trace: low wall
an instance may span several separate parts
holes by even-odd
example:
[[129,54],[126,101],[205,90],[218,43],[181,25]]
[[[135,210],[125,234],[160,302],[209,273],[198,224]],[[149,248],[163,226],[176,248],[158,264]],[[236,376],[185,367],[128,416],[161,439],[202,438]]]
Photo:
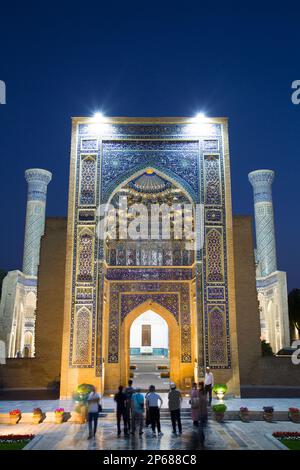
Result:
[[271,357],[265,356],[258,359],[255,365],[250,368],[244,379],[243,385],[261,385],[265,386],[269,385],[274,386],[300,386],[300,364],[295,366],[292,362],[291,357]]

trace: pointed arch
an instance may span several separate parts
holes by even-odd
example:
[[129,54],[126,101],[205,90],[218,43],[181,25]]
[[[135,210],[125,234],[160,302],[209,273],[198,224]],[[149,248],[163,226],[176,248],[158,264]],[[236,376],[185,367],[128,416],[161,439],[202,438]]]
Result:
[[121,176],[113,180],[113,181],[108,188],[103,199],[102,203],[109,203],[113,197],[118,191],[132,180],[143,174],[150,167],[161,177],[167,180],[180,189],[181,189],[191,203],[197,203],[197,197],[194,191],[187,181],[179,176],[174,174],[171,170],[164,168],[157,164],[151,164],[152,165],[147,165],[143,164],[136,167],[132,170],[126,172]]
[[120,349],[123,353],[120,358],[121,382],[125,384],[127,383],[129,377],[130,357],[130,328],[134,320],[147,310],[151,310],[163,318],[167,323],[169,330],[169,345],[170,367],[170,380],[176,383],[179,383],[180,358],[181,354],[180,343],[180,327],[173,314],[163,306],[157,302],[153,302],[150,295],[148,300],[140,304],[136,307],[128,314],[124,318],[121,325],[120,345]]

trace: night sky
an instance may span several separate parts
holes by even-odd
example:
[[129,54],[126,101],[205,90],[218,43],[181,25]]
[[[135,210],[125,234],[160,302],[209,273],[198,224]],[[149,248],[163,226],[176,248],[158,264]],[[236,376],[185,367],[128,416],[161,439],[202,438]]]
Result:
[[300,78],[299,42],[300,36],[300,4],[285,2],[279,7],[276,2],[251,2],[250,6],[229,2],[172,2],[167,1],[131,2],[86,1],[82,2],[2,2],[0,10],[0,79],[7,83],[7,105],[0,105],[0,199],[1,203],[0,268],[10,270],[22,267],[23,244],[26,198],[25,168],[40,167],[53,171],[53,179],[48,188],[47,216],[66,216],[67,203],[71,116],[89,116],[99,109],[109,116],[191,116],[200,111],[210,116],[228,116],[229,122],[233,203],[234,214],[253,214],[252,190],[247,177],[249,171],[262,168],[274,169],[276,173],[273,189],[279,269],[287,271],[289,288],[300,287],[299,216],[300,176],[299,142],[300,107],[291,102],[291,83]]

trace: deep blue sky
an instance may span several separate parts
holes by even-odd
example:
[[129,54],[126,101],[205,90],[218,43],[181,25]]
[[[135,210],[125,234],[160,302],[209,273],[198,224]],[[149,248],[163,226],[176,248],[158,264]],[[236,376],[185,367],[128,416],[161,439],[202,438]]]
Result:
[[25,169],[31,167],[47,168],[54,173],[48,192],[47,215],[66,215],[70,140],[70,116],[90,115],[99,108],[110,116],[188,116],[204,110],[209,116],[229,116],[233,204],[235,214],[253,214],[252,191],[247,179],[249,170],[261,168],[275,169],[276,177],[273,187],[279,268],[288,272],[289,288],[300,287],[300,259],[299,246],[300,224],[299,210],[300,176],[299,143],[300,105],[296,106],[291,103],[291,82],[300,78],[299,42],[300,36],[300,5],[295,2],[269,3],[219,2],[155,2],[107,2],[81,2],[5,2],[0,5],[0,79],[7,83],[7,105],[0,105],[0,196],[1,206],[0,267],[6,269],[21,268],[26,197]]

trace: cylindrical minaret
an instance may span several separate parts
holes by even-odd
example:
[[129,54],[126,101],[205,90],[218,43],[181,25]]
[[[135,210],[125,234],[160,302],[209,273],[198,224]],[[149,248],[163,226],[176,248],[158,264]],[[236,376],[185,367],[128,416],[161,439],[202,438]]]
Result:
[[274,179],[274,171],[270,170],[257,170],[249,173],[248,177],[250,182],[253,187],[254,197],[255,221],[256,233],[257,259],[259,263],[260,275],[262,278],[277,270],[276,248],[274,222],[274,218],[272,196],[272,183]]
[[25,171],[25,178],[28,184],[28,190],[26,218],[24,248],[23,265],[23,273],[30,276],[37,276],[38,266],[39,266],[40,246],[41,237],[44,233],[45,221],[45,212],[46,202],[47,186],[52,179],[52,175],[49,171],[41,169],[29,169]]

